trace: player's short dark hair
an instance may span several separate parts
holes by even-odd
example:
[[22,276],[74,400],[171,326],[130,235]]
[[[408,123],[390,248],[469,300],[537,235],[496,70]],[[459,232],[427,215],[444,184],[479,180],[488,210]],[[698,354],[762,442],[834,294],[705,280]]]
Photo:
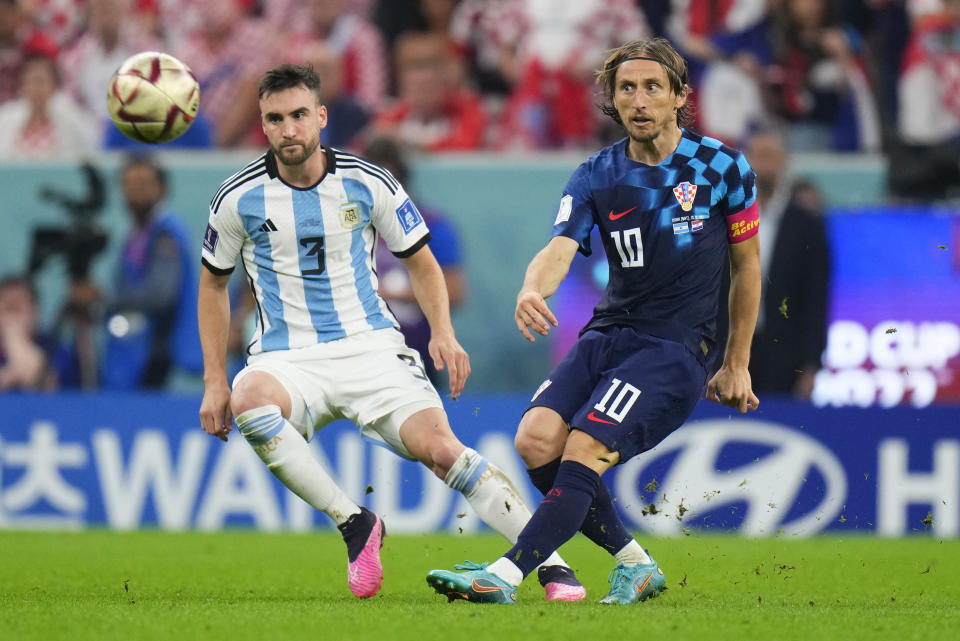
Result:
[[[604,102],[599,105],[600,110],[618,124],[623,125],[613,100],[616,87],[616,74],[620,64],[631,59],[648,59],[657,62],[666,70],[671,89],[677,96],[685,90],[692,91],[689,86],[689,73],[686,61],[673,47],[667,39],[660,37],[655,37],[629,42],[611,51],[602,66],[596,73],[596,81],[602,88]],[[691,123],[693,118],[692,109],[688,100],[677,112],[678,125],[682,127]]]
[[258,90],[258,99],[262,99],[268,95],[301,86],[314,93],[319,103],[321,96],[321,78],[311,65],[301,65],[289,63],[283,63],[268,70],[260,79]]

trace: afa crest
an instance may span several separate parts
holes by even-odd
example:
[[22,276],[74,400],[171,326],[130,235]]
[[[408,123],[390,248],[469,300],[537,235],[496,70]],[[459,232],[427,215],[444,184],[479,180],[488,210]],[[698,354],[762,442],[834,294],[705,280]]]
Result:
[[684,181],[673,188],[673,192],[683,211],[688,212],[692,209],[697,190],[697,185]]
[[362,217],[358,203],[350,201],[340,205],[340,221],[342,226],[347,229],[356,229],[362,222]]

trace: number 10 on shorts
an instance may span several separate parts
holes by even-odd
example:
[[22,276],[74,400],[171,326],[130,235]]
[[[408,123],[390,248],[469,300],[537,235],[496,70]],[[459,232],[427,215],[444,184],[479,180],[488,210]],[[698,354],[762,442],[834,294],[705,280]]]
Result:
[[[628,383],[623,382],[619,379],[613,378],[609,388],[602,398],[594,407],[594,409],[603,413],[617,421],[621,422],[639,397],[641,393],[639,389]],[[608,410],[607,405],[619,387],[619,392],[616,397],[610,405]]]

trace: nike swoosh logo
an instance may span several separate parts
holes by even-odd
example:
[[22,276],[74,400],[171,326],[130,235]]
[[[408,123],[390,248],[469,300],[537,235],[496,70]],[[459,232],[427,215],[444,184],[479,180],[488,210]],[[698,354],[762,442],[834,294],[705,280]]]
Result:
[[616,425],[617,423],[612,421],[608,421],[597,417],[593,411],[592,411],[587,415],[587,419],[593,421],[612,425]]
[[616,214],[611,210],[609,214],[609,219],[613,221],[617,220],[633,211],[638,207],[634,206],[634,207]]
[[477,580],[473,578],[471,587],[474,592],[485,593],[500,591],[506,589],[506,588],[493,585],[483,585],[479,584]]
[[650,582],[652,577],[652,575],[648,575],[644,582],[639,586],[636,588],[641,597],[643,592]]

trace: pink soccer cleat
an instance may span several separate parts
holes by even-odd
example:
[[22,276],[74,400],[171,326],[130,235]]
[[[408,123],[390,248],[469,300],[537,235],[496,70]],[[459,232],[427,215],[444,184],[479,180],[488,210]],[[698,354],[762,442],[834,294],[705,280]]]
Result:
[[545,601],[573,602],[585,599],[586,595],[586,590],[569,567],[561,566],[543,566],[538,569],[538,580],[545,589]]
[[374,596],[380,589],[383,578],[383,569],[380,558],[380,552],[386,533],[383,523],[379,516],[366,508],[361,507],[361,513],[351,516],[348,521],[338,526],[348,547],[348,585],[351,592],[359,598],[368,598]]

